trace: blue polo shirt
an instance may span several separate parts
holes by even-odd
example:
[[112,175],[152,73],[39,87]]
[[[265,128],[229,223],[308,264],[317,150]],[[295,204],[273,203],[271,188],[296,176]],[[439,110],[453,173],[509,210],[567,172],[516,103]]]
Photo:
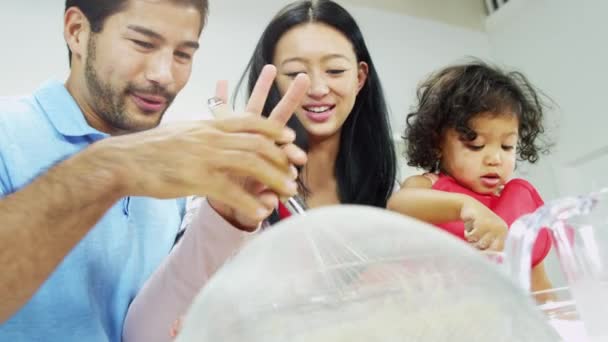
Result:
[[[40,341],[75,342],[120,341],[124,319],[129,305],[145,281],[169,253],[183,217],[184,201],[131,197],[122,199],[111,208],[100,221],[66,257],[25,306],[0,326],[0,341]],[[81,111],[63,84],[59,82],[47,82],[30,97],[15,99],[0,98],[0,198],[17,191],[57,162],[79,152],[94,142],[107,137],[87,124]],[[53,227],[40,227],[42,233],[53,232]]]

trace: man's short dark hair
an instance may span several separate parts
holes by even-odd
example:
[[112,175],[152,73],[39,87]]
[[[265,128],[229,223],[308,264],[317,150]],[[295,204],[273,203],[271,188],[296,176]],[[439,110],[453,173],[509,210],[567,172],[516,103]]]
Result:
[[[76,7],[80,9],[90,23],[92,32],[97,33],[102,31],[106,19],[111,16],[123,10],[127,7],[129,0],[66,0],[65,11],[66,11],[71,7]],[[201,17],[201,31],[205,24],[208,11],[208,0],[166,0],[178,4],[192,6],[196,8],[199,12]],[[71,62],[71,51],[68,49],[70,64]]]

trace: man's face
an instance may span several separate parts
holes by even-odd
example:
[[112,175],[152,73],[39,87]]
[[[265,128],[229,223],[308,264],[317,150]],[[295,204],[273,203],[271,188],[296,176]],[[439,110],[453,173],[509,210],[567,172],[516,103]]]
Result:
[[185,85],[191,73],[193,56],[198,47],[198,41],[202,20],[199,11],[192,6],[174,4],[168,1],[131,0],[125,10],[107,18],[100,33],[92,33],[88,42],[84,68],[86,108],[87,117],[94,116],[93,120],[102,122],[104,127],[112,133],[141,131],[155,127],[160,123],[163,115],[177,94]]

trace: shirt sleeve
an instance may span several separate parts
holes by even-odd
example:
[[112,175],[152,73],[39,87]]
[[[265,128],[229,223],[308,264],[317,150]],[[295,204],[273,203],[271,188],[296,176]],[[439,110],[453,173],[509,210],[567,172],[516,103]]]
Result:
[[185,314],[196,295],[214,273],[230,258],[239,251],[243,244],[256,235],[258,231],[250,233],[239,230],[225,220],[203,198],[197,211],[192,214],[192,219],[179,243],[175,246],[167,258],[144,285],[131,304],[127,314],[123,331],[123,341],[128,342],[146,341],[151,342],[171,341],[170,330],[174,321]]

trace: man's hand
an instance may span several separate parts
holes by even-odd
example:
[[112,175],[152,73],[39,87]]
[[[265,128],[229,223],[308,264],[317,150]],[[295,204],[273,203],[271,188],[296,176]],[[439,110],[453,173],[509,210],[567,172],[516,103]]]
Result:
[[229,174],[250,177],[266,184],[275,191],[283,195],[290,195],[296,193],[297,187],[290,172],[289,161],[282,149],[276,146],[275,142],[288,143],[294,140],[294,133],[275,122],[254,117],[247,117],[204,122],[172,124],[140,133],[105,139],[93,145],[87,152],[102,163],[113,163],[112,167],[122,175],[122,195],[146,196],[160,198],[175,198],[194,194],[214,197],[238,206],[253,217],[262,217],[265,213],[264,207],[260,202],[232,180]]
[[[265,185],[273,192],[281,196],[292,196],[298,192],[291,165],[306,158],[304,152],[298,149],[286,149],[278,146],[292,143],[296,135],[280,120],[269,120],[259,115],[267,94],[268,90],[253,92],[248,109],[253,115],[242,115],[216,120],[168,124],[143,132],[105,139],[88,148],[82,157],[94,158],[96,162],[106,164],[121,175],[121,195],[146,196],[160,198],[172,198],[193,195],[207,196],[222,203],[229,203],[232,208],[238,208],[239,213],[250,220],[260,221],[269,215],[269,200],[263,196],[254,196],[250,189],[246,189],[240,179],[248,179]],[[290,117],[305,93],[309,82],[307,76],[297,77],[286,95],[273,112],[273,117],[284,117],[285,122]]]

